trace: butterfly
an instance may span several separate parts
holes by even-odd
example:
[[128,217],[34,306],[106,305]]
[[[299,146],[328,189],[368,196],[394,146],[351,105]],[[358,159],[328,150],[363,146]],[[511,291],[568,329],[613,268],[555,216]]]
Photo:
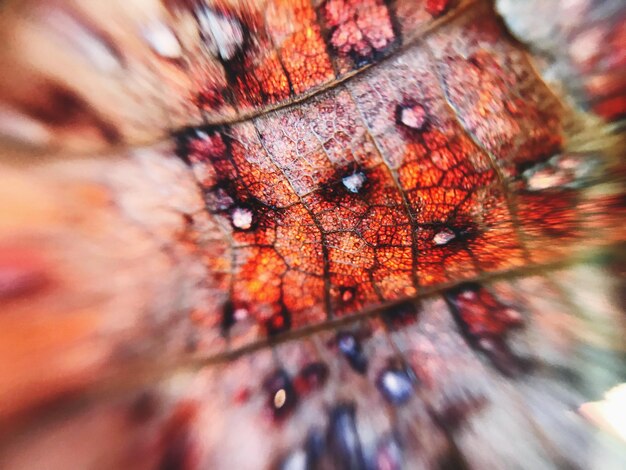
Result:
[[626,460],[619,415],[624,413],[624,162],[624,6],[619,1],[343,0],[144,0],[136,2],[33,1],[6,1],[1,8],[0,146],[2,150],[0,244],[0,468],[251,468],[309,469],[492,468],[620,468]]

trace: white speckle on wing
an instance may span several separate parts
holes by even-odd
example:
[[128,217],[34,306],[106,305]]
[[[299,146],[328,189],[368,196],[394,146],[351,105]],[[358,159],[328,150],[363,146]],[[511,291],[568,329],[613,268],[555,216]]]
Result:
[[201,8],[197,14],[199,24],[205,39],[206,44],[210,51],[214,56],[226,61],[231,60],[242,46],[244,39],[243,29],[241,24],[237,19],[225,16],[208,8]]
[[342,181],[343,185],[345,186],[347,190],[353,193],[358,193],[362,188],[366,180],[366,176],[361,172],[356,172],[352,174],[343,178]]
[[182,48],[175,34],[167,25],[160,21],[154,21],[145,26],[142,31],[143,36],[154,52],[165,58],[172,59],[180,58],[182,54]]
[[240,207],[236,207],[231,213],[231,218],[233,226],[242,230],[247,230],[252,226],[253,216],[252,211],[249,209]]

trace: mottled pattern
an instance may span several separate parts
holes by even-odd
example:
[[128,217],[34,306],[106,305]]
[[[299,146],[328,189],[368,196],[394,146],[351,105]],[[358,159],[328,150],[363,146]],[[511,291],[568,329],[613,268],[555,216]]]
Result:
[[[519,181],[521,170],[546,161],[561,152],[563,107],[549,98],[549,92],[537,79],[523,53],[507,42],[495,21],[480,8],[414,46],[382,68],[376,68],[301,105],[269,113],[246,122],[226,126],[189,129],[179,135],[178,155],[190,164],[206,201],[206,206],[232,240],[230,256],[233,260],[230,297],[234,309],[244,311],[267,333],[273,335],[375,307],[381,303],[411,297],[426,287],[539,263],[556,262],[590,235],[578,227],[584,200],[588,198],[580,188],[554,189],[559,180],[528,190],[529,181]],[[489,55],[483,47],[476,63],[450,70],[451,56],[475,54],[452,42],[459,34],[471,44],[491,44]],[[470,80],[474,69],[485,70],[500,62],[513,72],[507,77],[501,70],[490,77],[477,75],[476,82],[452,84],[453,80]],[[234,224],[234,215],[245,209],[251,220],[243,229]],[[608,243],[617,234],[584,244]],[[517,100],[518,106],[513,113],[508,100]],[[357,187],[350,184],[354,175],[359,175]]]
[[[363,349],[371,364],[364,376],[346,362],[337,360],[332,332],[322,332],[252,353],[235,360],[178,373],[154,385],[121,394],[118,398],[74,410],[61,420],[40,429],[36,436],[25,434],[11,440],[11,448],[2,457],[3,467],[21,469],[33,463],[31,456],[46,452],[46,461],[88,468],[94,466],[146,468],[290,468],[288,462],[306,462],[315,468],[435,468],[449,460],[472,468],[537,467],[599,468],[592,461],[617,464],[623,456],[571,409],[615,382],[620,373],[620,358],[609,351],[623,340],[613,328],[621,313],[608,306],[610,274],[599,266],[589,265],[511,281],[486,283],[488,301],[514,308],[524,321],[510,345],[524,361],[533,364],[519,381],[506,380],[489,364],[488,355],[474,354],[473,345],[455,326],[454,316],[440,293],[423,299],[418,321],[398,331],[387,330],[377,317],[362,321]],[[380,385],[381,377],[390,371],[401,373],[409,386],[398,396],[398,383],[391,393]],[[76,448],[71,454],[53,443],[76,438],[77,433],[88,434],[93,445]],[[592,297],[577,292],[579,282],[604,284]],[[581,317],[572,310],[571,299],[586,313]],[[304,377],[316,376],[313,387],[303,384]],[[596,369],[599,354],[606,354],[602,369]],[[398,466],[387,467],[389,459]]]
[[[65,0],[52,3],[34,0],[27,6],[12,1],[5,9],[2,35],[3,49],[0,55],[0,66],[14,70],[22,79],[16,82],[8,75],[0,77],[0,96],[7,106],[0,112],[0,134],[18,153],[35,150],[47,152],[68,148],[74,151],[102,150],[113,145],[151,142],[182,126],[233,121],[303,98],[383,59],[471,1],[467,0],[434,12],[430,1],[397,1],[395,5],[381,0],[361,1],[266,0],[257,2],[226,0],[204,1],[172,1],[142,0],[135,5],[119,0],[89,4],[75,0]],[[17,115],[25,124],[17,127],[7,123]],[[129,44],[123,51],[119,44]]]
[[[626,456],[610,436],[577,413],[583,402],[594,401],[624,378],[624,176],[620,129],[581,112],[560,88],[550,88],[535,72],[546,64],[512,40],[487,1],[330,0],[78,2],[7,1],[0,24],[6,46],[0,53],[0,148],[0,468],[279,469],[620,468]],[[558,18],[558,29],[577,39],[602,31],[608,48],[585,58],[574,43],[570,52],[586,85],[595,70],[613,78],[619,65],[620,26],[596,12],[624,13],[581,0],[568,3],[593,14],[587,29]],[[614,91],[591,94],[589,110],[615,122]]]

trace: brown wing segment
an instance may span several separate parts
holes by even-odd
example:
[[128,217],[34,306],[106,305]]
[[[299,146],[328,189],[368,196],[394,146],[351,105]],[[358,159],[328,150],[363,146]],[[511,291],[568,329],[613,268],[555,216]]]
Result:
[[[290,1],[278,0],[253,2],[232,0],[175,2],[143,0],[131,7],[124,1],[101,2],[90,4],[73,0],[51,2],[32,0],[28,2],[10,2],[3,10],[3,49],[0,62],[14,73],[3,75],[0,84],[0,94],[7,106],[2,115],[4,140],[18,152],[101,151],[112,146],[145,144],[166,138],[171,131],[184,126],[237,120],[305,98],[380,60],[472,2],[450,2],[446,8],[430,13],[429,2],[399,2],[335,0],[322,2],[305,0]],[[400,13],[409,8],[415,20],[401,22],[396,19],[394,8]]]
[[[378,315],[332,331],[319,332],[301,339],[252,352],[242,357],[194,370],[181,371],[153,384],[121,392],[85,407],[66,407],[63,417],[23,434],[20,427],[2,449],[0,460],[4,468],[27,469],[42,455],[51,469],[77,465],[83,468],[121,467],[146,468],[290,468],[297,463],[305,468],[438,468],[446,462],[467,467],[503,467],[526,463],[583,468],[593,465],[594,456],[601,455],[603,464],[618,464],[624,454],[571,410],[614,384],[620,374],[620,333],[613,328],[622,313],[611,307],[610,273],[596,264],[558,270],[521,279],[462,285],[448,293],[432,295],[412,306],[418,317],[396,329],[381,320],[400,314],[391,308]],[[367,368],[357,370],[348,358],[346,338],[357,341]],[[592,300],[579,291],[579,283],[604,284]],[[57,443],[83,439],[86,434],[91,439],[70,453]],[[582,317],[572,309],[572,298],[586,311]],[[599,355],[603,357],[602,373],[595,375]],[[498,369],[506,371],[519,379],[503,378]],[[518,442],[513,449],[508,442],[513,437]],[[341,463],[358,462],[351,467]]]
[[[219,218],[232,239],[235,260],[231,296],[234,309],[251,316],[271,334],[318,324],[324,319],[353,314],[386,302],[409,298],[427,287],[543,263],[559,262],[564,250],[572,250],[587,235],[577,227],[584,217],[576,209],[587,198],[580,189],[554,188],[555,179],[529,189],[521,174],[551,158],[560,158],[563,107],[543,88],[521,52],[507,43],[499,26],[479,9],[448,25],[448,35],[439,32],[407,50],[401,56],[299,106],[282,109],[244,123],[185,131],[181,136],[180,156],[192,165],[210,212]],[[449,58],[434,59],[438,53],[473,57],[473,52],[451,45],[458,33],[476,47],[492,47],[475,65],[494,78],[447,68]],[[500,62],[514,69],[500,83],[501,74],[488,68]],[[515,100],[521,103],[513,115],[507,103]],[[478,80],[471,84],[454,83],[457,78]]]

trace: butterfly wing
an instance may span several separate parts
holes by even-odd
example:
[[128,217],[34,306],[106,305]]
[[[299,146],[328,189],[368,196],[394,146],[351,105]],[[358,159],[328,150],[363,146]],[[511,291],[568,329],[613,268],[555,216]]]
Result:
[[[7,468],[59,467],[92,468],[456,468],[545,467],[606,468],[624,459],[623,448],[577,412],[583,403],[596,400],[623,379],[623,171],[619,127],[597,119],[618,120],[620,95],[591,87],[600,76],[619,83],[616,49],[599,50],[586,70],[577,55],[554,56],[562,83],[586,85],[566,92],[537,73],[552,71],[543,57],[533,59],[508,34],[487,2],[330,1],[324,2],[142,2],[136,5],[114,2],[8,2],[3,15],[7,45],[0,59],[6,72],[1,79],[3,149],[0,296],[6,308],[0,319],[0,418],[4,424],[0,462]],[[577,18],[546,34],[559,44],[592,31],[619,37],[619,24],[606,8],[588,4],[584,9],[596,22],[577,24]],[[515,34],[535,48],[550,46],[541,29],[524,29],[525,16],[508,1],[497,4]]]

